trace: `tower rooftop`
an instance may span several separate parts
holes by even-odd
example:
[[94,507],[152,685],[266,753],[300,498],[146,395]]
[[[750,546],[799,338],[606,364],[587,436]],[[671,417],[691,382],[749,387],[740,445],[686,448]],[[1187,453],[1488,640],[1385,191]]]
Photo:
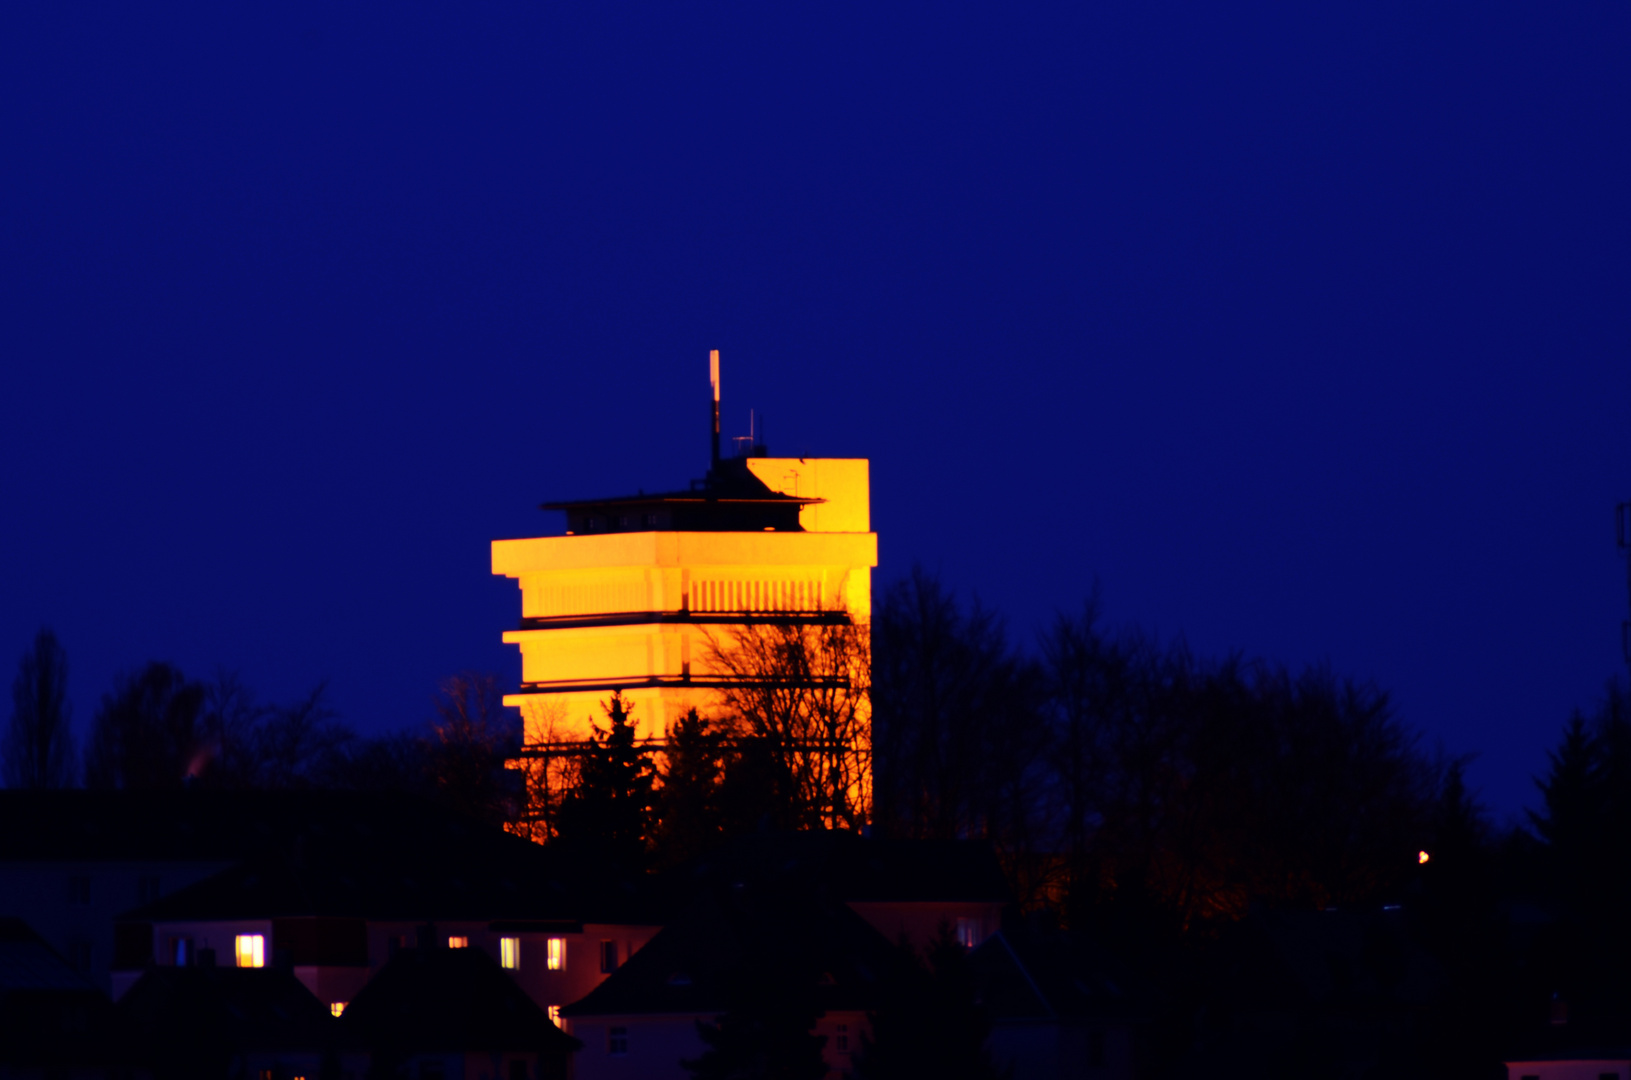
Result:
[[543,503],[540,509],[566,512],[568,535],[638,531],[803,531],[798,514],[803,507],[823,503],[825,499],[792,495],[773,490],[748,467],[746,457],[721,461],[705,479],[682,491]]

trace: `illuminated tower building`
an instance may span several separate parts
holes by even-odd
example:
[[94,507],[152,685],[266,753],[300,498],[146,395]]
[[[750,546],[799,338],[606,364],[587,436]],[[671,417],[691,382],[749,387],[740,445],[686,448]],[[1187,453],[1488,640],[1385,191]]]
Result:
[[774,458],[749,438],[736,457],[721,456],[719,436],[719,364],[717,351],[711,355],[711,466],[706,477],[677,492],[543,504],[546,510],[565,512],[565,535],[493,542],[492,572],[518,580],[522,595],[522,622],[502,639],[521,648],[521,690],[503,701],[522,710],[529,745],[556,744],[586,739],[590,721],[605,723],[601,705],[616,690],[633,704],[638,736],[657,739],[691,706],[707,715],[727,677],[711,660],[714,649],[751,624],[808,625],[870,622],[872,569],[877,562],[877,537],[870,529],[867,459]]

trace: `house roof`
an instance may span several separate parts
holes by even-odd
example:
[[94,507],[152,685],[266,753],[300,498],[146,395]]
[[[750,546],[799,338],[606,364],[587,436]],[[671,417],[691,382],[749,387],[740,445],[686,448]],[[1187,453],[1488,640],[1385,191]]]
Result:
[[532,842],[458,816],[418,799],[388,799],[366,813],[348,817],[349,803],[336,805],[319,798],[316,803],[336,811],[327,816],[309,814],[244,860],[212,876],[124,914],[125,920],[155,922],[294,917],[338,917],[417,921],[428,919],[650,921],[642,883],[549,851]]
[[0,1065],[58,1068],[68,1065],[99,1065],[110,1055],[112,1007],[105,994],[67,964],[20,919],[0,917]]
[[204,1042],[235,1051],[319,1051],[328,1047],[338,1033],[328,1007],[316,999],[291,972],[274,968],[244,968],[203,965],[184,967],[150,967],[115,1006],[124,1032],[149,1057],[167,1055],[174,1046]]
[[709,886],[696,895],[689,907],[585,998],[562,1009],[562,1016],[665,1014],[717,1014],[726,1008],[745,974],[762,971],[814,990],[816,1000],[828,1011],[873,1008],[881,979],[902,959],[894,946],[843,903],[789,881]]
[[94,991],[95,987],[86,977],[74,970],[20,918],[0,918],[0,994],[18,991]]
[[970,965],[978,982],[982,1003],[994,1020],[1061,1020],[1116,1017],[1131,1018],[1142,1014],[1138,990],[1106,953],[1081,936],[1061,933],[1034,933],[1021,930],[997,932],[970,955]]
[[401,793],[338,791],[236,791],[183,789],[164,791],[52,790],[0,790],[0,861],[178,861],[231,862],[286,843],[298,835],[367,844],[376,836],[424,828],[451,817],[450,813],[421,798]]
[[348,1005],[339,1022],[348,1039],[373,1049],[402,1052],[535,1050],[567,1053],[581,1045],[558,1029],[540,1007],[482,950],[429,947],[400,950]]

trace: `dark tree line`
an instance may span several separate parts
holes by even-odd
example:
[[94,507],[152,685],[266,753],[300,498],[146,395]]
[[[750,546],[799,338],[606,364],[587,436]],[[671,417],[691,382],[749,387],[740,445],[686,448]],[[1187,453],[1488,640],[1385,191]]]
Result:
[[1033,658],[1014,649],[996,618],[978,606],[965,611],[939,582],[919,570],[886,593],[875,624],[874,691],[878,828],[894,835],[931,838],[983,836],[997,844],[1027,905],[1052,905],[1072,922],[1128,917],[1161,919],[1179,929],[1239,917],[1254,900],[1321,907],[1377,899],[1401,889],[1426,841],[1448,763],[1428,753],[1394,714],[1384,692],[1317,667],[1302,671],[1234,656],[1209,662],[1181,643],[1102,628],[1095,604],[1056,620]]
[[13,689],[13,709],[0,746],[6,786],[16,788],[70,787],[81,781],[90,789],[157,790],[187,787],[246,790],[335,789],[410,791],[440,801],[468,815],[502,826],[517,820],[524,797],[519,776],[505,766],[520,749],[520,721],[504,706],[497,676],[467,672],[444,680],[434,698],[432,719],[418,728],[375,735],[361,735],[333,711],[323,683],[291,703],[261,701],[234,672],[221,672],[206,680],[191,679],[172,664],[154,661],[119,677],[96,707],[80,758],[69,725],[65,654],[51,631],[42,630],[21,660]]

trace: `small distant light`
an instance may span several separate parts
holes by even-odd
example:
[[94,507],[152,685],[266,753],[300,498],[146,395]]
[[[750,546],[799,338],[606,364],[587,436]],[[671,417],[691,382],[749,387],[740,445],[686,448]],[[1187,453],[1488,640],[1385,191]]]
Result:
[[1401,910],[1401,905],[1397,904],[1388,904],[1383,906],[1382,911],[1397,911]]
[[331,1003],[330,1008],[331,1014],[335,1017],[340,1017],[343,1013],[348,1003],[341,1001]]
[[1427,864],[1430,859],[1429,853],[1424,850],[1418,851],[1418,864]]

